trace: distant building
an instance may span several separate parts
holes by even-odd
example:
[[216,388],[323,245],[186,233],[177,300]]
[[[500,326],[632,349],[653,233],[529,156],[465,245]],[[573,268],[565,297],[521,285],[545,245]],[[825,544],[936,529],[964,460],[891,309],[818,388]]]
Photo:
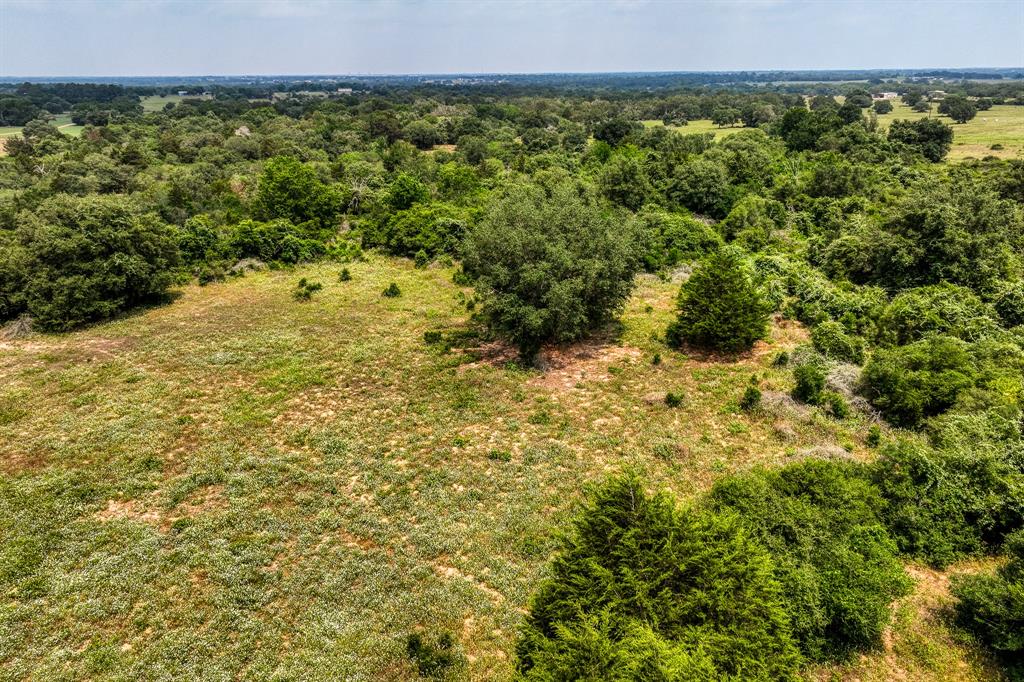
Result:
[[946,96],[945,91],[939,90],[933,90],[928,93],[928,98],[933,101],[938,101],[943,100]]
[[894,100],[898,98],[898,93],[894,92],[882,92],[878,93],[874,93],[871,98],[876,101],[881,100]]
[[179,90],[177,93],[178,96],[186,96],[189,94],[187,90]]
[[354,92],[352,88],[338,88],[336,92],[339,94],[346,95],[350,95]]

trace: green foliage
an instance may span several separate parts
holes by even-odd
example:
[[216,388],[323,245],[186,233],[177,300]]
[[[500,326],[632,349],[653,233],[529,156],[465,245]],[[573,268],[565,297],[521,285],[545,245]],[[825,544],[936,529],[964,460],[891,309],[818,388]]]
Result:
[[463,209],[445,203],[416,203],[412,207],[385,214],[377,218],[372,218],[365,222],[363,231],[364,243],[368,246],[382,246],[391,254],[411,257],[422,250],[427,256],[435,256],[442,253],[455,254],[458,250],[470,221],[470,213]]
[[546,579],[535,594],[517,646],[518,671],[525,680],[606,679],[681,679],[664,675],[683,675],[682,679],[715,679],[740,676],[747,680],[796,679],[800,659],[789,632],[788,619],[770,561],[761,548],[747,537],[733,517],[678,509],[667,495],[647,496],[636,477],[619,477],[595,491],[565,539]]
[[977,108],[974,103],[964,97],[954,96],[948,96],[939,104],[938,109],[939,113],[947,115],[956,122],[962,124],[974,118],[977,113]]
[[825,357],[830,359],[859,364],[863,361],[864,349],[864,342],[862,338],[849,333],[844,325],[838,322],[828,320],[814,327],[811,332],[811,340],[815,349]]
[[402,293],[400,289],[396,283],[392,282],[383,290],[382,295],[387,298],[395,298],[400,297]]
[[1002,324],[1007,328],[1017,326],[1024,325],[1024,280],[1018,280],[1013,282],[1002,283],[993,302],[994,308]]
[[612,202],[634,211],[639,210],[651,195],[652,190],[645,171],[640,161],[634,154],[617,154],[604,166],[599,177],[600,192]]
[[550,196],[536,186],[515,185],[493,200],[482,222],[468,234],[465,245],[464,268],[476,278],[476,286],[485,299],[484,316],[491,328],[517,344],[523,357],[532,360],[543,342],[575,340],[610,320],[622,308],[633,286],[633,278],[638,269],[640,240],[631,225],[619,226],[594,203],[583,197],[570,185],[555,186]]
[[276,157],[267,161],[261,174],[253,204],[256,217],[270,221],[281,219],[297,224],[312,222],[319,228],[332,228],[342,207],[342,197],[336,189],[321,182],[313,169],[290,157]]
[[1024,529],[1007,538],[1005,547],[1010,560],[993,574],[970,574],[954,576],[952,583],[952,593],[957,600],[955,610],[958,624],[970,632],[1002,661],[1011,680],[1024,680]]
[[795,384],[792,393],[793,398],[806,404],[817,405],[823,401],[823,395],[826,382],[826,373],[825,369],[820,361],[812,358],[795,366],[793,370]]
[[961,393],[973,386],[977,375],[977,370],[966,343],[958,339],[942,336],[933,336],[905,346],[876,350],[865,367],[860,389],[874,407],[880,410],[888,420],[900,426],[911,428],[919,426],[924,419],[940,414],[954,405]]
[[888,131],[888,139],[893,142],[904,144],[918,152],[928,160],[936,163],[941,161],[949,151],[953,140],[953,131],[950,126],[936,119],[924,118],[915,121],[897,120],[892,122]]
[[876,516],[883,503],[876,490],[848,465],[824,460],[810,460],[798,464],[732,477],[716,484],[709,497],[715,510],[735,512],[757,540],[769,549],[788,605],[793,632],[804,655],[813,660],[843,659],[856,651],[879,646],[890,617],[889,603],[909,591],[910,584],[896,555],[896,549]]
[[759,247],[767,244],[775,232],[785,225],[785,207],[777,201],[765,199],[755,194],[748,194],[735,204],[729,213],[717,226],[723,236],[727,239],[739,238],[752,247]]
[[320,291],[323,287],[320,282],[310,282],[305,278],[301,278],[298,283],[292,294],[294,299],[298,301],[307,301],[311,299],[313,293]]
[[309,222],[299,227],[284,219],[267,222],[259,222],[251,220],[243,220],[233,228],[228,237],[228,247],[232,255],[237,258],[257,258],[266,262],[278,262],[290,264],[313,260],[325,253],[326,249],[323,242],[317,238],[319,233]]
[[179,254],[172,230],[153,215],[141,214],[129,200],[113,196],[93,196],[81,198],[59,195],[45,201],[32,213],[22,213],[15,243],[1,249],[6,252],[0,259],[0,311],[10,318],[27,310],[38,328],[48,331],[64,331],[86,322],[103,319],[134,306],[163,299],[174,278],[173,270],[179,263]]
[[767,334],[769,308],[755,283],[752,270],[742,251],[734,247],[726,247],[706,258],[682,286],[678,298],[679,313],[677,319],[669,328],[666,335],[670,344],[677,347],[685,342],[696,346],[730,352],[746,350]]
[[643,258],[645,268],[649,271],[655,271],[700,258],[720,248],[723,242],[717,231],[705,223],[686,215],[668,212],[648,207],[635,216],[640,228],[646,236],[645,243],[649,246]]
[[881,457],[870,467],[870,477],[885,500],[882,519],[904,554],[940,567],[966,556],[973,556],[998,547],[1007,533],[1024,526],[1024,473],[995,448],[977,447],[965,450],[934,450],[907,442],[897,442],[883,448]]
[[756,385],[748,385],[745,390],[739,402],[740,408],[747,412],[751,412],[755,410],[761,405],[762,397],[762,393]]
[[904,345],[932,334],[941,334],[965,340],[973,340],[992,335],[996,327],[995,314],[991,307],[982,302],[974,292],[967,288],[943,282],[936,285],[907,290],[894,298],[879,318],[877,332],[879,342],[889,345]]
[[413,633],[408,636],[406,642],[406,653],[408,657],[414,664],[419,675],[426,678],[443,680],[452,679],[465,667],[465,657],[458,652],[454,636],[449,632],[443,632],[433,641],[426,639],[419,633]]
[[873,448],[879,446],[881,442],[881,428],[876,424],[872,424],[869,428],[865,440],[866,445]]
[[351,281],[352,277],[348,267],[343,267],[339,275],[339,281],[344,282]]
[[665,394],[664,402],[667,406],[673,408],[681,406],[684,403],[685,399],[683,395],[675,392],[670,391]]
[[702,157],[682,164],[676,168],[666,191],[666,196],[674,204],[702,214],[717,218],[725,217],[731,207],[731,190],[727,170],[722,164]]

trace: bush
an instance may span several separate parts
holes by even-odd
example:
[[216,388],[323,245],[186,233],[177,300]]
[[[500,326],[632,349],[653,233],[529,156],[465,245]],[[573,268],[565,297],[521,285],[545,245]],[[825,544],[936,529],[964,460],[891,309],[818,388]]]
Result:
[[714,160],[698,158],[678,167],[666,191],[666,195],[673,203],[698,213],[705,214],[715,218],[723,218],[730,209],[730,194],[731,190],[727,171],[723,165]]
[[1007,539],[1006,546],[1009,561],[993,574],[966,575],[954,576],[952,583],[952,593],[956,599],[955,611],[958,624],[969,631],[1004,663],[1011,680],[1024,680],[1024,531],[1019,531]]
[[[953,131],[952,127],[936,119],[924,118],[916,121],[898,120],[892,122],[888,131],[888,140],[905,144],[921,154],[930,161],[937,163],[945,157],[951,146],[953,139]],[[925,113],[931,110],[927,102],[923,102]]]
[[861,337],[850,334],[841,323],[833,321],[825,321],[813,328],[811,332],[811,340],[815,349],[824,356],[830,359],[857,364],[863,362],[864,343]]
[[870,447],[874,448],[879,446],[881,442],[881,428],[876,424],[872,424],[869,428],[864,442]]
[[802,363],[793,368],[795,383],[792,393],[793,398],[801,402],[812,405],[817,405],[821,403],[826,382],[826,370],[816,358]]
[[685,342],[697,346],[721,351],[736,352],[751,348],[755,342],[767,336],[769,308],[753,279],[753,274],[742,252],[733,247],[727,247],[705,259],[681,288],[678,298],[679,313],[677,319],[669,328],[666,335],[670,345],[678,347]]
[[1003,326],[1008,328],[1024,324],[1024,279],[1013,282],[1004,283],[999,289],[993,304]]
[[343,199],[338,191],[320,181],[313,169],[290,157],[276,157],[267,161],[259,180],[253,207],[257,217],[270,221],[281,219],[296,224],[311,222],[319,229],[329,229],[333,226],[342,207]]
[[790,609],[792,629],[804,655],[813,660],[841,659],[858,650],[877,647],[889,621],[891,601],[909,591],[910,584],[896,555],[896,548],[877,519],[882,503],[877,491],[848,464],[821,460],[810,460],[778,469],[762,470],[721,481],[714,486],[709,498],[715,510],[733,512],[742,520],[755,539],[767,547],[774,560],[775,571]]
[[870,466],[870,476],[886,502],[881,516],[902,553],[940,567],[967,556],[974,556],[997,548],[1007,534],[1024,525],[1024,475],[994,449],[980,448],[974,451],[939,451],[905,442],[897,442],[885,447],[880,458]]
[[114,196],[91,196],[82,198],[59,195],[42,202],[33,214],[23,213],[16,235],[17,242],[0,251],[0,310],[7,318],[27,311],[38,328],[47,331],[64,331],[86,322],[104,319],[137,305],[162,299],[174,280],[174,270],[180,262],[175,236],[170,228],[153,215],[143,215],[125,198]]
[[297,226],[286,220],[276,220],[269,222],[259,222],[245,219],[236,225],[229,237],[229,248],[234,258],[257,258],[266,262],[277,262],[291,264],[313,260],[325,254],[325,246],[318,238],[315,231],[303,226]]
[[458,251],[471,219],[470,213],[465,209],[442,203],[417,203],[407,209],[384,213],[369,219],[362,224],[363,237],[366,245],[383,247],[391,254],[409,257],[414,257],[421,253],[430,258],[444,253],[453,254]]
[[850,408],[844,397],[839,393],[832,391],[827,391],[822,394],[822,402],[826,405],[831,416],[837,419],[846,419],[850,414]]
[[633,286],[633,278],[639,267],[639,238],[629,226],[619,226],[594,202],[581,197],[575,188],[566,184],[555,187],[549,196],[537,186],[515,185],[492,202],[484,219],[466,238],[464,269],[476,278],[476,285],[485,302],[483,314],[490,327],[517,345],[524,360],[533,360],[543,343],[573,341],[611,320],[622,308]]
[[718,249],[722,244],[722,238],[712,227],[692,217],[650,208],[646,208],[638,214],[636,218],[639,228],[646,236],[647,251],[643,257],[645,269],[655,271],[700,258]]
[[667,406],[673,408],[681,406],[684,401],[684,395],[670,391],[665,394],[664,402]]
[[292,294],[294,299],[298,301],[307,301],[311,299],[313,293],[319,291],[323,288],[321,282],[310,282],[305,278],[301,278],[298,283]]
[[341,270],[339,277],[339,281],[344,282],[350,281],[352,278],[351,274],[348,268],[346,267]]
[[383,296],[389,298],[396,298],[400,296],[402,292],[396,283],[392,282],[387,286],[382,293]]
[[420,676],[435,679],[454,679],[454,675],[465,666],[465,658],[457,651],[455,637],[450,632],[444,632],[431,642],[418,633],[409,634],[406,641],[406,652],[408,657],[414,664]]
[[940,414],[954,405],[961,393],[974,385],[976,371],[966,343],[950,337],[934,336],[906,346],[877,350],[866,365],[861,379],[860,392],[895,425],[911,428],[919,426],[924,419]]
[[895,297],[884,310],[879,318],[877,333],[879,342],[890,345],[905,345],[931,334],[941,334],[967,340],[973,340],[992,334],[997,326],[993,309],[981,301],[973,291],[967,288],[943,282],[939,284],[908,290]]
[[553,562],[550,575],[535,594],[517,646],[517,667],[525,680],[582,679],[635,679],[638,670],[685,675],[683,679],[718,679],[737,676],[747,680],[797,679],[800,658],[789,633],[788,620],[767,554],[741,531],[734,517],[677,509],[666,493],[648,497],[635,477],[617,477],[593,493],[588,505],[576,519]]
[[744,411],[750,412],[755,410],[760,406],[762,399],[762,392],[754,385],[748,385],[745,390],[739,404]]

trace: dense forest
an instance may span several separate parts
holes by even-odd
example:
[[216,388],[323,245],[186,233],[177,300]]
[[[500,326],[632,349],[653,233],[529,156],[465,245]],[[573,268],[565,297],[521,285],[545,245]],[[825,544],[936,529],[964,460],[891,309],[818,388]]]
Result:
[[[341,280],[371,252],[412,260],[416,267],[454,266],[457,285],[471,287],[472,329],[435,332],[425,342],[456,348],[466,335],[509,343],[525,371],[540,366],[541,350],[612,330],[642,275],[680,282],[674,322],[655,333],[665,353],[706,353],[726,363],[751,351],[780,319],[808,328],[810,343],[772,359],[791,376],[791,400],[835,421],[863,414],[872,458],[814,458],[719,478],[707,493],[685,504],[664,492],[653,492],[641,473],[626,469],[594,488],[557,545],[520,626],[514,666],[521,679],[797,680],[808,665],[842,661],[880,646],[896,600],[910,591],[906,561],[942,568],[966,558],[1002,557],[995,570],[954,578],[955,620],[1014,680],[1024,678],[1024,162],[994,157],[946,163],[957,126],[995,105],[1024,106],[1020,80],[851,83],[790,83],[727,87],[676,86],[644,89],[587,78],[575,83],[377,85],[340,93],[335,88],[221,85],[188,93],[156,111],[145,111],[140,97],[178,91],[179,87],[90,84],[12,84],[0,93],[0,125],[23,126],[0,157],[0,316],[9,335],[63,333],[151,306],[174,306],[174,290],[192,282],[215,288],[252,270],[337,262]],[[458,676],[464,664],[451,636],[413,633],[407,641],[408,657],[424,677]],[[12,559],[0,564],[0,583],[11,599],[29,599],[32,571]],[[934,116],[878,126],[888,89]],[[754,375],[738,401],[740,411],[763,410],[763,388]],[[67,136],[45,119],[68,112],[82,135]],[[321,284],[301,280],[295,306],[320,295]],[[701,119],[730,134],[686,130]],[[2,534],[24,531],[8,516]],[[403,295],[394,282],[381,296]]]

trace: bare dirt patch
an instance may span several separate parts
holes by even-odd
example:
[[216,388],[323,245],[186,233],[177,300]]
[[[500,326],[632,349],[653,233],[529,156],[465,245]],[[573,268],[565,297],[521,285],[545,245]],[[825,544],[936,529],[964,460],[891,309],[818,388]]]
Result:
[[540,365],[544,370],[543,374],[529,380],[531,385],[554,390],[567,391],[572,389],[582,382],[592,381],[603,382],[609,381],[612,375],[609,369],[613,365],[632,362],[641,356],[641,350],[633,347],[606,345],[599,342],[582,342],[573,345],[549,349],[541,353]]

